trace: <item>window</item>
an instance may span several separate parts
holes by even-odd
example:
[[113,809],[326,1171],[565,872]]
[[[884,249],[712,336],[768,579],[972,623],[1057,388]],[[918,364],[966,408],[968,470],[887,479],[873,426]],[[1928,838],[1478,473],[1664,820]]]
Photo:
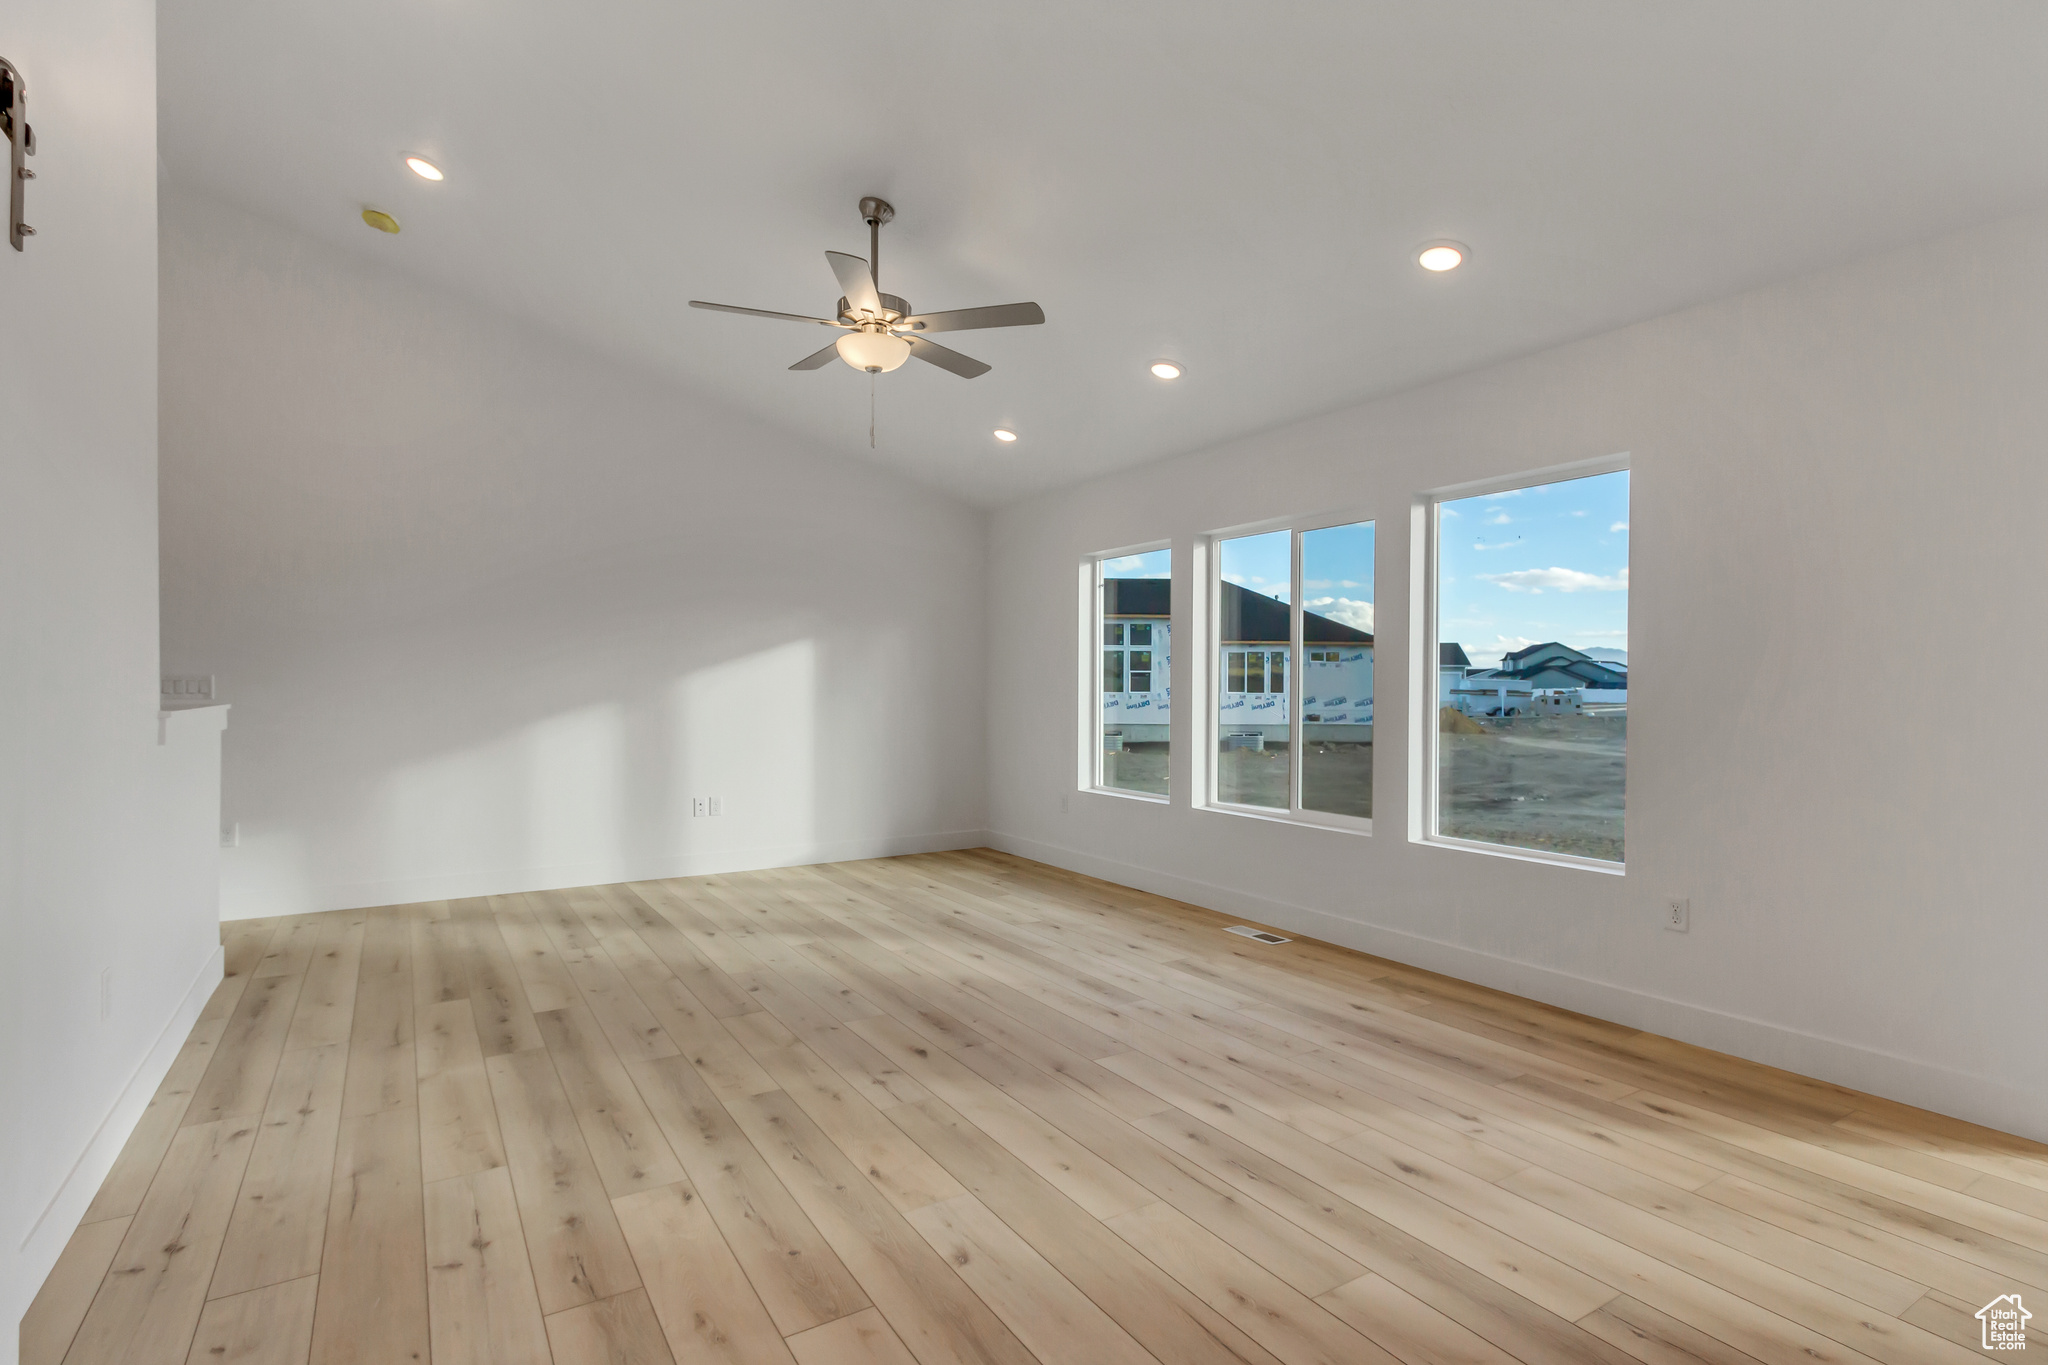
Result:
[[1361,522],[1220,538],[1216,543],[1216,645],[1218,662],[1212,799],[1218,805],[1244,807],[1338,824],[1369,821],[1372,813],[1373,595],[1374,524]]
[[1628,700],[1629,472],[1610,471],[1434,501],[1431,533],[1434,546],[1434,648],[1438,669],[1427,835],[1437,840],[1513,848],[1575,861],[1620,865],[1624,859],[1625,760]]
[[1094,609],[1100,624],[1100,689],[1091,708],[1099,743],[1095,744],[1093,786],[1165,797],[1168,792],[1170,706],[1171,552],[1167,548],[1097,560]]

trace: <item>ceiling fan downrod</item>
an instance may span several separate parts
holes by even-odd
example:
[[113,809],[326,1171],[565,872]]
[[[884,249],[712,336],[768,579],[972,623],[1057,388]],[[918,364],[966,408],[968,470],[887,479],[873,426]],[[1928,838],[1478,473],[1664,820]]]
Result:
[[866,196],[861,199],[859,205],[860,212],[870,228],[871,237],[870,268],[872,281],[879,293],[879,227],[893,220],[895,210],[887,201],[875,196]]

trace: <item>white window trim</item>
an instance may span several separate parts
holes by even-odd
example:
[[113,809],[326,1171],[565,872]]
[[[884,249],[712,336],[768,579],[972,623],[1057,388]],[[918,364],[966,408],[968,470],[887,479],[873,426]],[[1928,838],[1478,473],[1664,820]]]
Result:
[[[1374,523],[1374,594],[1378,596],[1378,518],[1369,511],[1355,508],[1343,512],[1277,518],[1212,532],[1201,538],[1204,612],[1201,674],[1207,682],[1200,726],[1205,763],[1195,808],[1231,815],[1366,836],[1373,832],[1373,818],[1307,810],[1301,805],[1303,713],[1300,697],[1305,668],[1304,625],[1302,618],[1302,537],[1309,532],[1364,522]],[[1288,809],[1225,802],[1216,795],[1220,733],[1219,703],[1228,682],[1222,661],[1223,644],[1209,633],[1220,628],[1221,546],[1224,541],[1282,530],[1290,532],[1290,643],[1288,688],[1290,764]],[[1379,632],[1374,630],[1375,785],[1377,789],[1378,724]]]
[[1172,805],[1171,762],[1166,795],[1108,786],[1102,782],[1103,732],[1102,701],[1102,565],[1109,559],[1173,549],[1169,538],[1086,555],[1080,564],[1081,608],[1077,614],[1081,622],[1079,693],[1080,701],[1078,791],[1159,805]]
[[1413,843],[1613,875],[1625,875],[1626,861],[1612,861],[1446,836],[1437,832],[1440,643],[1438,627],[1439,509],[1441,503],[1632,469],[1631,456],[1626,452],[1499,477],[1450,485],[1416,495],[1411,508],[1411,564],[1409,753],[1416,757],[1409,767],[1409,838]]

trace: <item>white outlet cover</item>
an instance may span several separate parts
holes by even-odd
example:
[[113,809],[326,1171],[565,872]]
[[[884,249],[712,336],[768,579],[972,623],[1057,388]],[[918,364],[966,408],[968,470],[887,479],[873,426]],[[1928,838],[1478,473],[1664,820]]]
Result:
[[705,817],[708,813],[708,798],[702,797],[692,798],[692,811],[693,817]]
[[1680,897],[1669,897],[1665,903],[1665,929],[1675,932],[1689,932],[1689,899]]
[[723,797],[713,796],[708,799],[708,812],[711,817],[721,817],[725,814]]

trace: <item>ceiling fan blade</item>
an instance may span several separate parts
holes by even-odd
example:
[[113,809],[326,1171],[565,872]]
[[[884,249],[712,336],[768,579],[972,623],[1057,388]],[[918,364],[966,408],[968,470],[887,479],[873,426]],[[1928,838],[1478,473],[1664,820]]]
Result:
[[867,260],[828,250],[825,255],[837,279],[848,306],[856,312],[865,311],[876,314],[882,313],[882,306]]
[[838,358],[837,345],[836,341],[790,366],[790,370],[795,371],[814,370],[820,368]]
[[696,308],[770,318],[803,322],[835,327],[844,327],[848,325],[836,319],[821,318],[692,300],[689,306]]
[[912,356],[962,377],[970,379],[988,372],[991,366],[916,335],[903,337],[910,345]]
[[1007,304],[909,316],[895,324],[897,329],[922,333],[1042,324],[1046,320],[1043,311],[1036,303]]

